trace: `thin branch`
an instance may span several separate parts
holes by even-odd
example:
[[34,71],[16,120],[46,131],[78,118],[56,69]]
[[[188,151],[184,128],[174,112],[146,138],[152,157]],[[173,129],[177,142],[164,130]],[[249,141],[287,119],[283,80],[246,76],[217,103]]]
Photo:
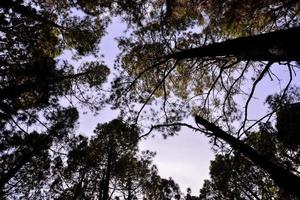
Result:
[[[246,61],[248,62],[245,64],[245,66],[242,71],[239,77],[237,77],[229,89],[225,97],[224,102],[224,106],[229,97],[231,93],[233,88],[238,81],[244,76],[244,74],[246,71],[249,65],[250,61]],[[224,109],[223,111],[225,111]]]
[[226,63],[224,64],[220,67],[220,70],[218,76],[217,76],[209,90],[203,104],[204,108],[205,107],[211,92],[214,88],[217,82],[221,76],[223,71],[224,71]]
[[[169,121],[168,116],[166,110],[167,96],[166,84],[164,80],[163,85],[164,95],[163,106],[163,110],[166,118],[166,122],[168,122]],[[166,76],[166,69],[165,67],[164,76]]]
[[27,115],[28,113],[28,115],[36,120],[44,127],[49,131],[50,130],[48,126],[39,119],[37,118],[39,117],[36,117],[27,111],[25,109],[24,111]]
[[290,63],[286,64],[288,65],[289,73],[289,80],[284,90],[283,91],[283,92],[279,101],[280,101],[279,105],[274,109],[270,112],[258,120],[241,133],[240,136],[247,132],[251,129],[256,125],[266,118],[268,117],[268,120],[267,118],[266,122],[269,121],[273,114],[280,110],[281,106],[281,103],[286,94],[287,91],[290,86],[293,77],[292,76],[292,72],[291,68]]
[[164,63],[168,61],[170,59],[166,58],[168,59],[165,59],[147,68],[135,77],[135,78],[131,83],[121,94],[118,98],[119,98],[128,92],[135,84],[144,74],[152,69],[153,69]]
[[24,133],[27,135],[30,134],[22,128],[14,119],[15,118],[11,117],[12,122]]
[[176,123],[162,124],[153,125],[149,130],[149,131],[144,134],[140,136],[139,136],[138,140],[139,140],[148,136],[156,129],[167,127],[176,126],[187,127],[195,131],[201,131],[202,133],[202,129],[198,128],[186,123],[178,123],[180,122]]
[[63,155],[64,156],[68,156],[68,154],[57,151],[54,150],[50,148],[48,149],[55,154]]
[[161,85],[169,75],[175,68],[178,62],[179,61],[176,61],[169,71],[168,71],[162,79],[156,86],[152,91],[151,93],[146,100],[141,108],[138,113],[135,122],[136,120],[136,124],[137,122],[140,115],[140,114],[145,107],[146,105],[149,101],[156,91]]
[[250,101],[252,98],[257,85],[262,79],[267,72],[270,68],[273,63],[274,62],[268,62],[265,67],[262,71],[259,76],[255,81],[252,86],[252,88],[249,96],[246,102],[245,106],[245,110],[244,119],[241,127],[240,128],[238,132],[238,137],[240,134],[240,133],[245,126],[247,118],[248,112],[248,108]]

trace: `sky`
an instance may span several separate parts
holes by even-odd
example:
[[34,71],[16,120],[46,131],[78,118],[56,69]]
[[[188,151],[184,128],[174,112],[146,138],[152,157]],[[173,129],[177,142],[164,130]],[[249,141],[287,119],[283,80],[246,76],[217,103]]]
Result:
[[[155,133],[155,137],[148,137],[147,139],[140,142],[140,150],[149,150],[154,151],[157,153],[154,159],[154,163],[158,168],[160,176],[164,178],[172,177],[175,182],[179,184],[182,192],[186,192],[187,187],[191,188],[194,195],[199,194],[199,190],[202,186],[203,180],[209,178],[209,166],[210,162],[213,158],[213,153],[206,137],[187,128],[182,128],[178,135],[164,139],[159,133]],[[100,46],[100,51],[104,56],[105,63],[112,69],[116,55],[118,54],[117,42],[115,38],[125,34],[122,32],[125,30],[126,26],[117,19],[114,19],[112,24],[108,27],[106,36],[102,40]],[[83,133],[85,135],[92,133],[97,124],[107,122],[118,116],[118,112],[111,110],[108,107],[103,109],[99,115],[95,116],[92,114],[81,114],[80,120],[79,133]],[[194,123],[192,119],[188,119],[186,122],[191,124]],[[108,81],[110,81],[111,75]]]

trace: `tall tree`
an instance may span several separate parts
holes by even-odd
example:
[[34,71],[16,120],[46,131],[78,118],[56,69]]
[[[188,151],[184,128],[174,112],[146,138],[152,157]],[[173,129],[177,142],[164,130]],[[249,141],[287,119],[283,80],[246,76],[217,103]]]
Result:
[[66,50],[72,50],[75,56],[82,56],[90,54],[98,54],[97,46],[104,32],[108,20],[100,16],[86,13],[80,16],[72,14],[71,10],[77,7],[83,11],[86,8],[68,1],[59,1],[46,3],[42,1],[35,1],[31,2],[3,0],[0,4],[0,9],[1,19],[0,28],[3,33],[1,37],[2,44],[1,49],[1,82],[0,95],[1,93],[1,120],[7,120],[11,117],[18,114],[18,111],[33,109],[40,109],[57,103],[59,97],[69,94],[74,94],[83,101],[88,97],[81,97],[85,94],[78,95],[84,90],[78,86],[81,85],[92,87],[99,86],[104,82],[109,71],[107,67],[100,62],[90,62],[83,64],[77,70],[65,60],[56,58]]
[[117,197],[128,200],[136,199],[142,192],[143,185],[147,181],[150,171],[151,160],[153,153],[149,152],[145,152],[139,156],[137,146],[139,134],[139,129],[135,126],[128,125],[119,119],[115,119],[109,123],[98,125],[94,132],[96,135],[89,140],[81,136],[71,145],[71,149],[67,157],[67,161],[65,166],[56,168],[57,174],[55,179],[51,185],[51,193],[54,198],[63,199],[96,199],[107,200]]
[[[0,119],[1,163],[0,186],[2,196],[11,195],[16,199],[18,195],[30,197],[32,193],[40,191],[38,189],[32,190],[43,182],[49,173],[53,148],[61,146],[64,141],[72,138],[72,130],[78,117],[77,108],[63,108],[60,104],[61,97],[68,95],[75,97],[87,105],[88,93],[84,93],[84,87],[99,88],[105,80],[109,70],[101,61],[84,63],[77,69],[62,58],[58,58],[67,50],[73,51],[75,57],[98,53],[97,46],[107,24],[107,19],[99,15],[89,13],[86,7],[70,1],[15,1],[5,0],[0,2],[1,59],[0,64]],[[84,13],[80,17],[70,11],[76,8]],[[103,10],[104,6],[97,6],[98,11]],[[99,108],[95,103],[94,107]]]
[[17,131],[11,133],[8,131],[3,132],[0,144],[1,148],[0,150],[1,154],[0,187],[1,195],[2,197],[17,198],[20,196],[29,197],[35,193],[41,192],[43,188],[44,182],[50,174],[51,158],[50,151],[55,151],[55,146],[65,145],[72,137],[72,132],[74,128],[76,120],[78,119],[78,111],[74,108],[64,108],[55,113],[51,113],[48,115],[49,121],[49,127],[47,130],[39,132],[35,130],[31,132]]

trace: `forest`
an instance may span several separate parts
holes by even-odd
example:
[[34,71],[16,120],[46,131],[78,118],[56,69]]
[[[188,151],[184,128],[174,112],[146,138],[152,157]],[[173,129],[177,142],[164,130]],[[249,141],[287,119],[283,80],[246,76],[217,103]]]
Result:
[[[115,200],[300,200],[300,1],[296,0],[113,0],[0,0],[0,199]],[[175,179],[161,177],[153,159],[158,152],[139,149],[140,140],[159,134],[167,140],[180,134],[183,127],[208,138],[215,155],[209,166],[209,179],[205,180],[199,192],[182,189]],[[112,34],[107,29],[118,18],[127,29],[117,39],[119,54],[113,59],[114,67],[106,65],[104,52],[110,51],[109,47],[99,47],[104,36]],[[94,131],[85,135],[78,132],[82,112],[89,112],[101,119],[106,117],[102,111],[105,107],[118,112],[118,117],[105,123],[96,122]]]

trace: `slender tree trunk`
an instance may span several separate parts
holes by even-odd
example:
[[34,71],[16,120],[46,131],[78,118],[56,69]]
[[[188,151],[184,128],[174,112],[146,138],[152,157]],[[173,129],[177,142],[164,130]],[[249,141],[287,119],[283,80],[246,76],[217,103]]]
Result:
[[127,196],[127,200],[132,200],[133,197],[132,192],[132,181],[130,177],[128,177],[127,184],[126,188],[127,186],[127,191],[128,195]]
[[84,191],[82,185],[83,181],[85,177],[85,172],[83,171],[81,171],[80,174],[81,177],[79,183],[76,184],[74,188],[74,195],[73,200],[78,200],[83,199],[84,195]]
[[[238,184],[239,188],[247,195],[249,195],[248,193],[248,191],[251,195],[249,199],[251,199],[255,198],[256,200],[260,200],[260,199],[255,192],[252,191],[253,187],[252,189],[250,188],[249,187],[247,183],[244,183],[243,179],[242,181],[241,179],[241,184]],[[235,184],[237,183],[232,183]]]
[[227,133],[212,123],[211,123],[199,116],[196,116],[195,119],[196,123],[202,125],[208,130],[216,137],[223,140],[229,144],[233,149],[240,152],[254,163],[269,173],[271,177],[278,186],[282,188],[286,191],[297,196],[300,199],[300,192],[299,188],[300,184],[300,177],[299,177],[287,170],[279,166],[275,163],[269,160],[269,159],[255,151],[253,148]]
[[108,200],[109,198],[109,185],[111,177],[113,157],[112,149],[112,145],[110,149],[109,149],[107,161],[106,170],[102,186],[102,187],[101,191],[102,190],[101,194],[102,192],[102,198],[101,195],[99,200]]
[[266,61],[270,61],[274,62],[279,61],[300,61],[300,51],[299,53],[300,39],[299,37],[300,33],[300,27],[299,27],[262,34],[253,36],[243,37],[222,42],[208,45],[196,48],[187,49],[167,55],[166,58],[171,59],[184,60],[182,59],[205,58],[210,58],[214,59],[218,57],[235,57],[241,60]]

